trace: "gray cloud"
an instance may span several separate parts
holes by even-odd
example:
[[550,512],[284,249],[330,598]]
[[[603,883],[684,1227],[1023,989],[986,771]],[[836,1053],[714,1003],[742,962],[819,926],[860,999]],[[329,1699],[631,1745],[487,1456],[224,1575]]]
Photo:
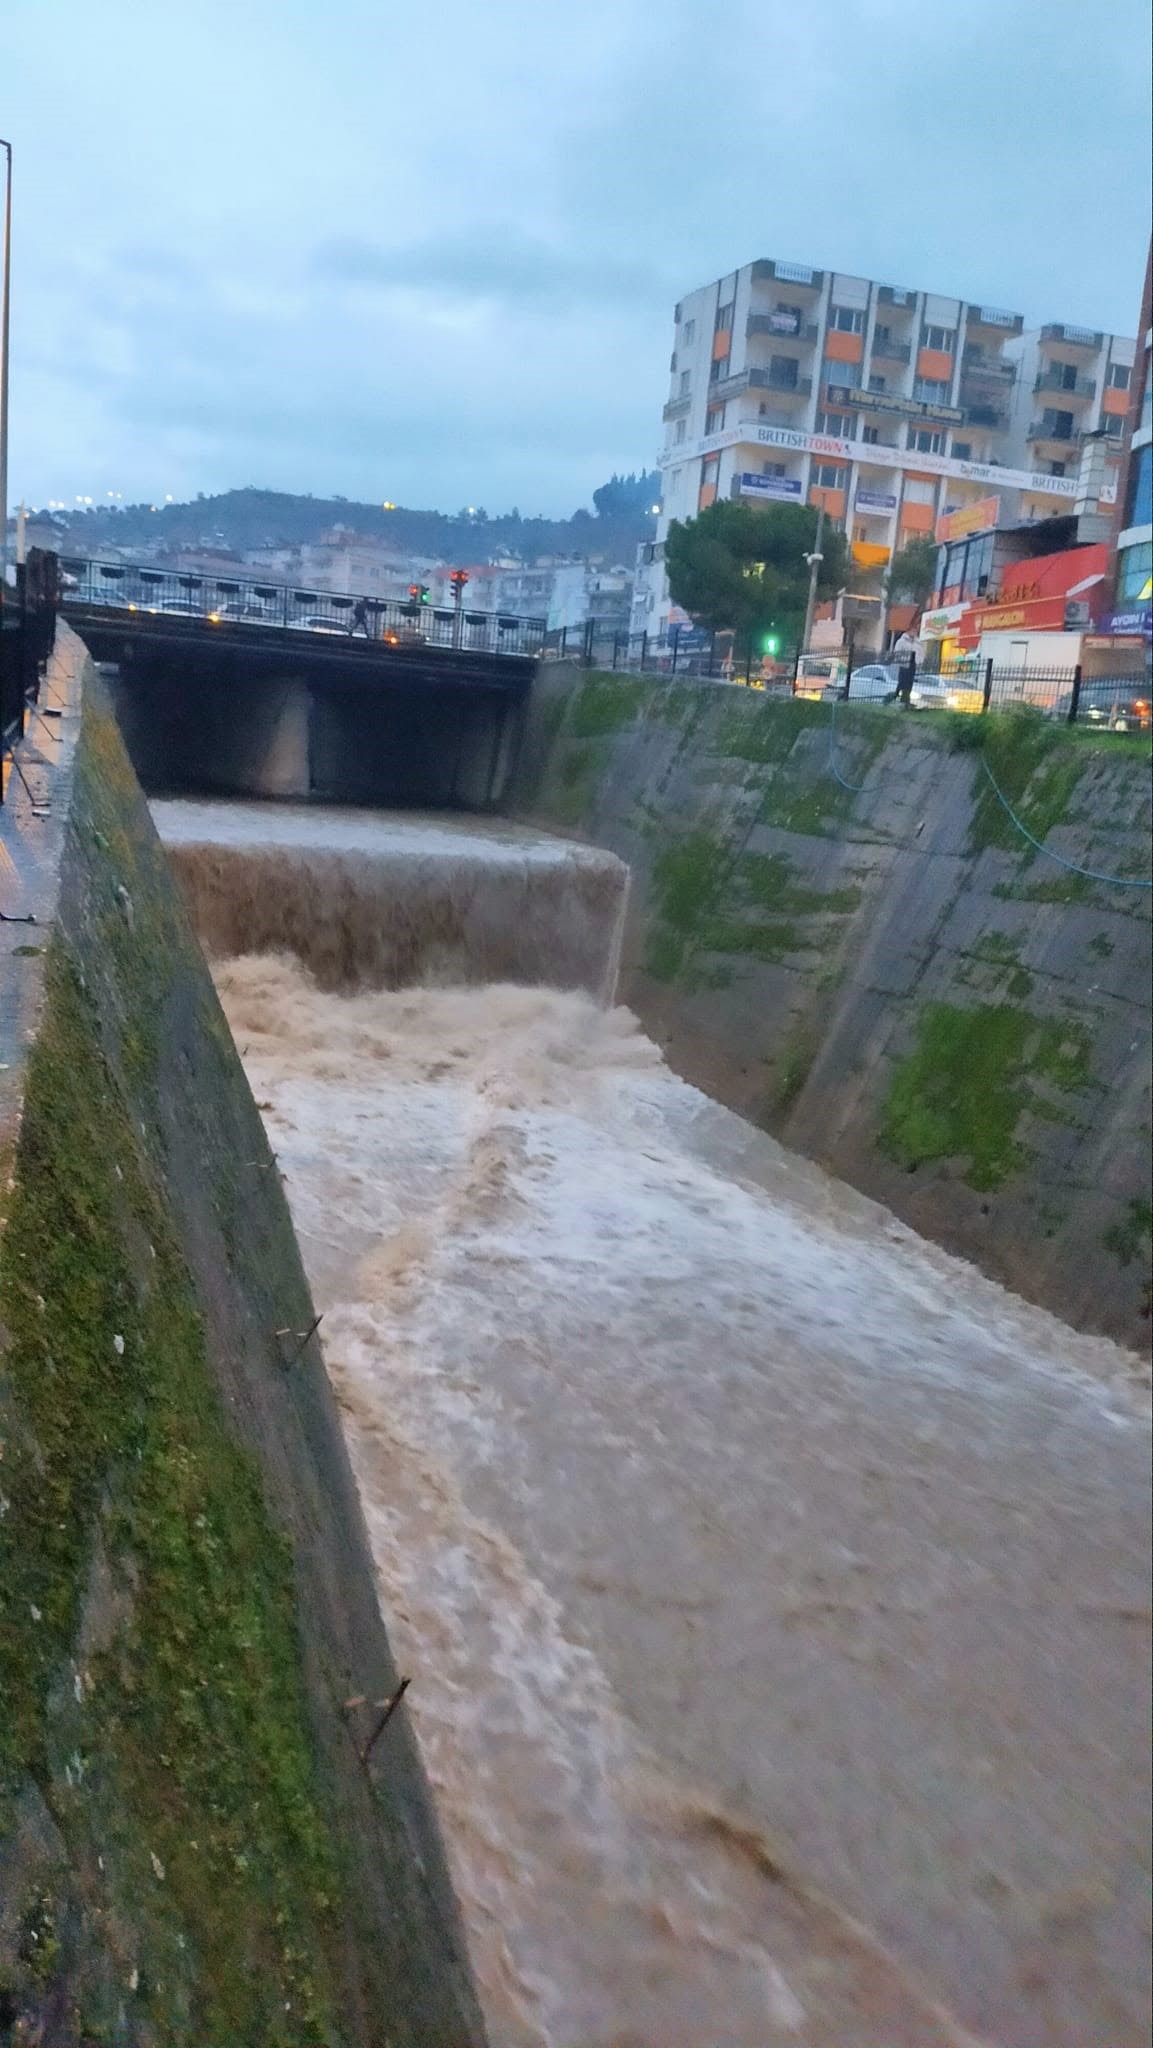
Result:
[[[946,48],[936,16],[909,0],[661,0],[450,0],[432,20],[370,0],[347,0],[331,24],[306,0],[171,0],[139,34],[139,0],[42,0],[6,27],[4,84],[17,153],[12,488],[31,502],[120,489],[133,498],[219,488],[239,480],[451,506],[470,501],[568,511],[614,467],[640,467],[656,453],[674,298],[757,255],[781,255],[1019,307],[1030,319],[1061,318],[1132,332],[1144,259],[1148,138],[1142,0],[1112,0],[1109,37],[1088,34],[1081,0],[968,0]],[[134,76],[124,134],[110,135],[106,109],[123,103],[128,59]]]

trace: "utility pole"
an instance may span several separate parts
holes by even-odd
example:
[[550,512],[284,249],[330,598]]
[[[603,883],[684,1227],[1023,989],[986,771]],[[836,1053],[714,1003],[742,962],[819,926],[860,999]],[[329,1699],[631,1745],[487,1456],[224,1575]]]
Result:
[[814,551],[804,557],[810,568],[809,586],[801,648],[801,652],[808,652],[812,627],[819,573],[823,558],[821,547],[825,514],[823,503],[819,508]]
[[0,256],[0,593],[5,585],[7,568],[9,376],[10,340],[10,276],[12,201],[12,145],[0,137],[0,148],[5,152],[6,164],[2,252]]

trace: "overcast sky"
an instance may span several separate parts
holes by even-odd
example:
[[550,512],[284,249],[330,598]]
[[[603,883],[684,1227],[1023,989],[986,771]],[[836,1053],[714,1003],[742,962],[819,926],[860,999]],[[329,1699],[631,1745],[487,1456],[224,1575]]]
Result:
[[412,0],[27,0],[4,13],[0,130],[16,147],[11,499],[184,496],[247,483],[424,505],[567,513],[613,470],[648,466],[658,447],[675,297],[759,255],[805,261],[1023,310],[1028,325],[1050,317],[1133,333],[1149,229],[1148,0],[967,0],[944,9],[913,0]]

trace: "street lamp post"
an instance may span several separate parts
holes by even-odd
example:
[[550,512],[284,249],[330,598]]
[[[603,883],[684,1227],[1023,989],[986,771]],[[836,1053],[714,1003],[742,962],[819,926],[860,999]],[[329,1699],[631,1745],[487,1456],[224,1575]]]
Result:
[[825,512],[823,502],[818,510],[818,517],[814,550],[806,556],[810,571],[807,601],[801,648],[802,653],[807,652],[812,628],[819,572],[823,559],[821,548]]
[[10,340],[10,270],[12,191],[12,146],[0,137],[0,147],[5,153],[5,196],[2,253],[0,257],[0,591],[6,582],[7,561],[9,368]]

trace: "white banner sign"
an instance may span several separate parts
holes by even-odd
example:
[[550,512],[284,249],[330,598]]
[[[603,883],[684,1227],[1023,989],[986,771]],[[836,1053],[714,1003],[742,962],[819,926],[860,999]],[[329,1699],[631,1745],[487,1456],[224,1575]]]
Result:
[[[661,465],[665,468],[734,446],[768,446],[798,453],[813,453],[843,462],[853,462],[959,479],[1038,493],[1071,501],[1078,495],[1077,478],[1014,470],[997,464],[983,464],[872,443],[808,433],[802,430],[767,426],[749,420],[730,430],[665,450]],[[1117,488],[1111,484],[1101,487],[1100,503],[1114,504]]]

